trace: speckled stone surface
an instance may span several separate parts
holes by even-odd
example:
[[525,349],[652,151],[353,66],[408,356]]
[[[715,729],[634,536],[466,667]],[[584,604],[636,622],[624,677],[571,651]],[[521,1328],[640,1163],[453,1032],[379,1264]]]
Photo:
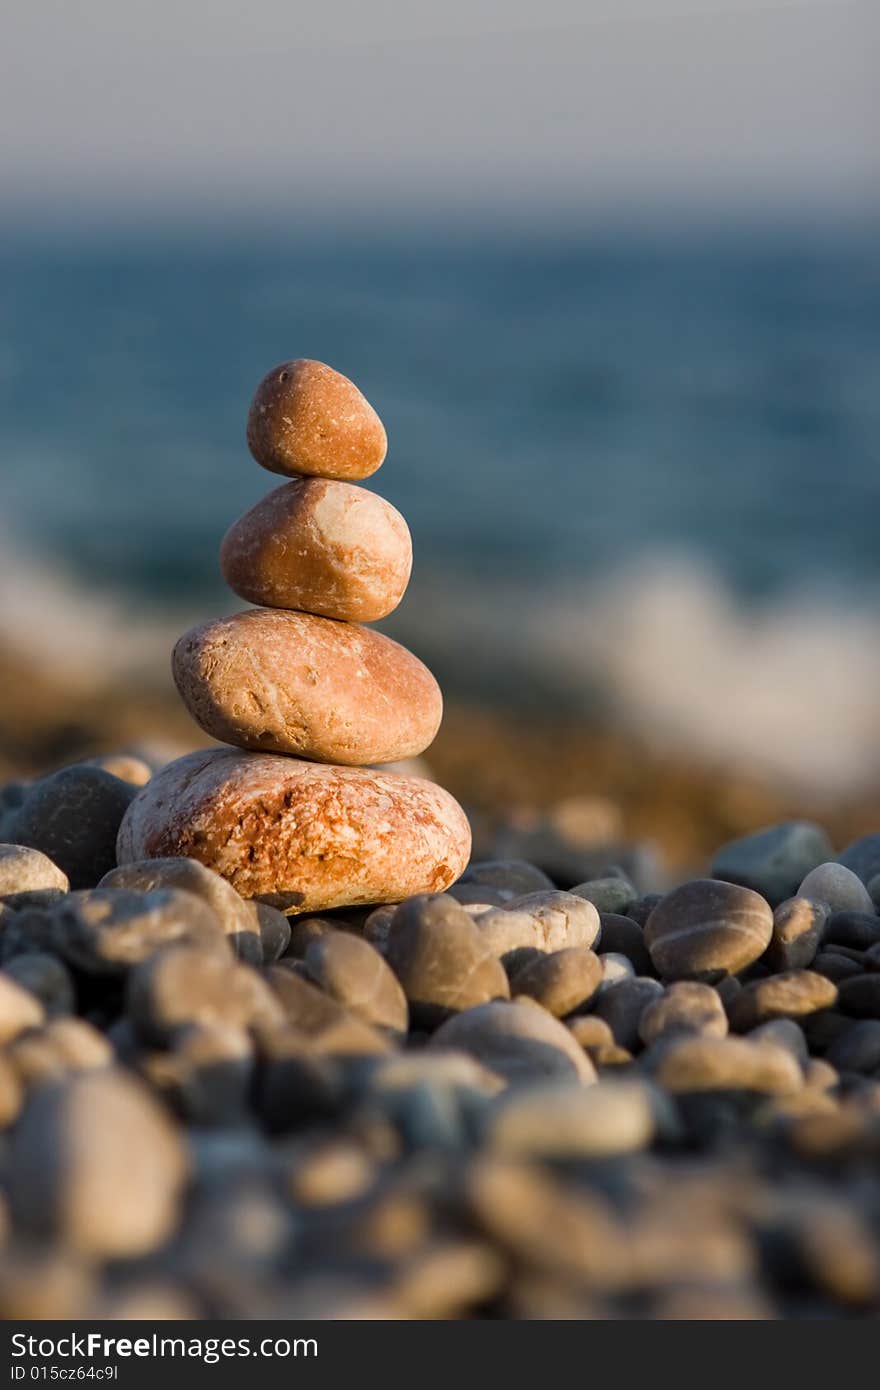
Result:
[[286,475],[309,475],[348,480],[367,478],[381,466],[387,450],[387,436],[379,416],[351,380],[321,362],[300,358],[279,365],[266,374],[257,389],[250,408],[247,429],[248,445],[255,460],[270,471]]
[[187,755],[163,768],[135,799],[121,827],[117,847],[120,863],[172,855],[190,856],[221,874],[246,898],[259,896],[300,912],[365,903],[395,902],[421,892],[441,892],[462,873],[470,853],[470,827],[455,799],[433,783],[369,769],[333,767],[278,756],[247,754],[223,747]]

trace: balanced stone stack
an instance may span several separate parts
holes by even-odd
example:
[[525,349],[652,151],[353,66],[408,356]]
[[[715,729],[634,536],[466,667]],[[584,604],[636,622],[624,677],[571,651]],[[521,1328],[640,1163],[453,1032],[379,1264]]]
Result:
[[198,626],[179,639],[172,658],[175,681],[186,706],[205,732],[228,746],[192,753],[168,765],[136,796],[121,825],[117,850],[120,864],[156,857],[188,856],[221,873],[245,898],[259,898],[292,913],[400,900],[420,892],[442,892],[459,877],[470,855],[470,829],[458,804],[432,782],[381,768],[417,756],[433,741],[442,716],[442,693],[428,670],[410,651],[364,624],[383,618],[399,604],[409,580],[413,549],[405,519],[386,501],[356,484],[378,470],[386,455],[386,435],[380,418],[352,382],[322,363],[302,359],[281,365],[263,378],[250,409],[247,440],[255,460],[270,471],[290,478],[234,523],[221,545],[221,570],[233,591],[256,607]]

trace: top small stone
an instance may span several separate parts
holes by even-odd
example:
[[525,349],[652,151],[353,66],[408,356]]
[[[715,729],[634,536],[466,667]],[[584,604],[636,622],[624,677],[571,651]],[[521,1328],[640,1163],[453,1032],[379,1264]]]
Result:
[[286,476],[307,475],[346,481],[362,480],[375,472],[384,460],[387,448],[386,432],[376,412],[350,380],[321,362],[302,359],[281,364],[265,375],[254,396],[248,417],[247,440],[254,459],[269,471]]

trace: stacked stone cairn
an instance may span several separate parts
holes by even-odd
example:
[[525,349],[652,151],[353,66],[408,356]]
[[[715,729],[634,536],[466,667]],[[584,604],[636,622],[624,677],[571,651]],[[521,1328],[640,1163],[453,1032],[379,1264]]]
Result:
[[256,607],[198,626],[178,640],[172,666],[178,690],[197,723],[227,747],[194,753],[169,764],[137,799],[124,822],[118,843],[120,862],[170,856],[192,857],[222,875],[247,899],[258,897],[286,911],[303,912],[367,903],[397,902],[413,893],[442,891],[459,877],[470,855],[470,828],[458,804],[434,783],[380,768],[421,754],[433,740],[442,718],[442,694],[432,674],[410,651],[368,626],[397,608],[409,581],[413,547],[405,520],[387,501],[356,484],[378,470],[386,455],[386,432],[377,414],[353,383],[320,361],[296,360],[278,366],[261,381],[251,406],[246,437],[255,460],[269,471],[290,478],[234,523],[221,544],[221,569],[232,590]]

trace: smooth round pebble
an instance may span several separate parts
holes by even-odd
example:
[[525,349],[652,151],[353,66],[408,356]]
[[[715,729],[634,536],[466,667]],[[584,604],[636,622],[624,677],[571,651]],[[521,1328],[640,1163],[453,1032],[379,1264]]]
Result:
[[247,426],[247,443],[255,460],[271,472],[288,476],[303,475],[355,481],[370,476],[382,465],[387,449],[387,436],[379,416],[352,381],[322,362],[308,359],[296,359],[279,364],[265,375],[256,390],[250,407]]
[[616,875],[583,882],[570,889],[571,893],[592,903],[600,914],[614,914],[625,915],[627,907],[638,898],[637,890],[625,876]]
[[170,1236],[178,1217],[179,1201],[187,1170],[186,1152],[170,1121],[141,1084],[110,1068],[71,1076],[62,1083],[40,1087],[31,1096],[16,1130],[10,1154],[9,1183],[12,1207],[18,1221],[37,1235],[59,1239],[72,1251],[98,1258],[129,1258],[153,1251]]
[[832,856],[833,848],[824,830],[813,822],[793,821],[767,828],[727,843],[716,853],[711,865],[713,878],[753,889],[775,906],[795,894],[805,875]]
[[714,980],[726,974],[737,974],[763,954],[772,938],[773,915],[768,903],[753,890],[724,882],[709,880],[694,880],[670,892],[652,912],[645,927],[645,941],[657,972],[666,979],[691,978]]
[[846,912],[874,912],[874,905],[866,887],[855,873],[841,864],[828,862],[820,865],[807,874],[798,890],[798,896],[810,898],[827,904],[831,913]]
[[40,850],[67,878],[73,889],[93,887],[116,862],[116,837],[123,817],[136,793],[136,788],[99,768],[79,763],[32,783],[24,800],[5,825],[5,832],[18,844]]
[[506,956],[510,951],[532,946],[547,953],[573,946],[591,947],[600,935],[599,915],[592,904],[571,894],[555,890],[543,890],[515,898],[503,906],[480,914],[474,919],[478,930],[488,949],[498,956]]
[[728,1022],[724,1007],[716,990],[710,986],[694,981],[681,981],[668,985],[661,996],[648,1003],[641,1015],[638,1028],[639,1037],[646,1046],[658,1038],[679,1034],[694,1034],[703,1036],[724,1037],[728,1031]]
[[209,736],[240,748],[294,755],[327,763],[347,765],[383,764],[417,756],[434,740],[442,717],[442,696],[434,676],[412,653],[379,631],[306,613],[257,608],[207,622],[182,635],[174,648],[172,667],[177,688],[192,717]]
[[523,860],[489,860],[471,862],[461,877],[461,884],[484,885],[502,892],[510,899],[548,890],[555,891],[555,885],[548,875],[537,866]]
[[800,1089],[803,1083],[802,1071],[797,1061],[787,1049],[731,1036],[724,1038],[692,1036],[671,1039],[654,1045],[659,1048],[652,1068],[654,1079],[671,1094],[711,1090],[748,1090],[775,1095],[783,1095]]
[[838,862],[853,872],[868,887],[875,876],[880,876],[880,833],[871,833],[858,838],[847,846],[837,857]]
[[573,1015],[566,1022],[569,1030],[580,1046],[591,1053],[595,1049],[607,1049],[615,1046],[614,1039],[611,1029],[606,1021],[593,1014]]
[[431,1028],[455,1014],[491,1000],[509,997],[509,984],[504,968],[468,915],[456,901],[443,895],[425,895],[412,898],[400,905],[391,922],[384,958],[402,985],[414,1023]]
[[825,1055],[827,1061],[840,1072],[855,1072],[868,1075],[880,1072],[880,1020],[869,1018],[854,1022],[832,1041]]
[[253,899],[251,905],[255,914],[259,933],[262,961],[268,964],[280,958],[289,949],[292,931],[290,920],[281,912],[268,904]]
[[515,973],[512,978],[512,992],[519,995],[528,995],[554,1016],[562,1018],[587,1004],[596,992],[602,980],[602,966],[598,957],[588,948],[576,946],[549,953],[543,953]]
[[433,1035],[428,1045],[431,1050],[446,1049],[466,1052],[490,1070],[512,1082],[549,1077],[573,1077],[584,1083],[595,1081],[595,1068],[566,1027],[544,1010],[530,1004],[500,1001],[493,1001],[465,1011],[447,1020]]
[[599,939],[603,953],[611,953],[624,956],[631,962],[635,973],[644,975],[652,973],[654,968],[650,954],[645,943],[644,930],[631,918],[617,913],[602,913],[600,917],[601,931]]
[[392,505],[377,495],[349,483],[302,477],[268,494],[230,528],[221,544],[220,563],[223,576],[232,590],[249,603],[272,608],[291,609],[349,622],[374,622],[396,609],[406,589],[412,565],[412,545],[406,521]]
[[654,1109],[648,1087],[642,1082],[601,1079],[596,1085],[585,1087],[563,1082],[509,1089],[493,1102],[487,1117],[486,1138],[492,1149],[513,1157],[559,1160],[604,1158],[638,1151],[650,1145],[655,1129]]
[[433,783],[368,769],[330,767],[269,754],[258,755],[220,748],[191,753],[162,769],[136,798],[120,830],[118,852],[121,863],[171,855],[192,856],[227,879],[243,898],[264,897],[275,906],[307,912],[364,903],[398,902],[417,893],[441,891],[458,878],[470,854],[470,828],[464,813],[451,796]]
[[306,949],[304,960],[307,974],[321,989],[371,1024],[405,1034],[408,1026],[408,1009],[406,996],[397,978],[383,957],[366,941],[346,932],[334,932],[316,937]]
[[50,858],[37,849],[15,844],[0,844],[0,900],[15,911],[30,904],[35,894],[39,903],[47,901],[68,891],[69,883],[67,876]]
[[648,1006],[663,995],[663,986],[656,980],[645,976],[622,980],[598,992],[591,1006],[591,1012],[608,1023],[617,1045],[631,1052],[638,1048],[640,1040],[639,1028],[643,1013]]
[[822,975],[812,971],[803,970],[779,973],[746,984],[730,1005],[729,1016],[731,1028],[738,1032],[748,1032],[762,1024],[774,1019],[796,1019],[834,1006],[837,1001],[838,991],[834,983]]
[[598,958],[602,967],[602,978],[599,988],[603,990],[622,980],[635,977],[636,972],[633,962],[626,956],[615,952],[599,953]]
[[851,912],[838,912],[830,915],[827,919],[822,943],[833,950],[837,945],[867,952],[874,946],[880,944],[880,917],[873,913]]

